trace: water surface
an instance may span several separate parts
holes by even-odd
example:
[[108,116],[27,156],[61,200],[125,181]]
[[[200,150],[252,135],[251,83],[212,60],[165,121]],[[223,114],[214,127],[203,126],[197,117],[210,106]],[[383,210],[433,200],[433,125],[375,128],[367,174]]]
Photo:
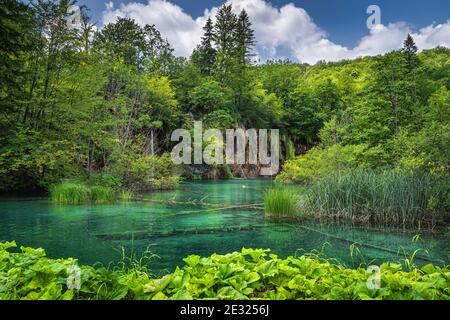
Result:
[[75,257],[84,264],[119,262],[122,248],[129,254],[132,250],[138,255],[148,248],[160,257],[152,262],[150,267],[156,273],[173,270],[175,266],[183,264],[182,258],[192,254],[206,256],[215,252],[226,253],[247,248],[269,248],[281,256],[295,255],[313,251],[319,251],[350,266],[356,266],[362,263],[379,263],[386,260],[400,261],[419,249],[417,264],[424,264],[430,261],[448,265],[450,248],[448,232],[432,233],[421,233],[421,240],[413,242],[413,237],[419,232],[362,228],[342,225],[313,223],[277,223],[266,220],[261,208],[263,191],[273,184],[268,180],[235,180],[223,182],[203,182],[182,184],[177,190],[143,195],[144,201],[123,204],[70,206],[52,204],[47,198],[0,198],[0,240],[15,241],[20,245],[44,248],[51,258]]

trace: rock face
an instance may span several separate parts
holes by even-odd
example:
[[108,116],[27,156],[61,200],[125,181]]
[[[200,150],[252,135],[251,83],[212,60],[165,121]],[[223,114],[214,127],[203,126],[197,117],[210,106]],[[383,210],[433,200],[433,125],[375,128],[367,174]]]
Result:
[[250,164],[240,165],[235,164],[230,166],[231,171],[234,177],[239,178],[247,179],[251,179],[260,177],[261,166],[260,164],[256,165],[248,165]]
[[254,179],[260,177],[261,165],[252,165],[246,164],[242,165],[235,164],[231,165],[212,166],[204,165],[194,165],[186,166],[183,174],[186,178],[196,180],[194,179],[211,180],[228,179],[233,178]]

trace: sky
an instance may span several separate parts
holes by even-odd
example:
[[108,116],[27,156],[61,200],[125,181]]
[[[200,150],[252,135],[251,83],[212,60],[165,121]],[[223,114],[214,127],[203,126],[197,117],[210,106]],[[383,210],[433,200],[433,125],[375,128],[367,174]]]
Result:
[[[450,1],[445,0],[290,0],[137,0],[78,0],[79,4],[86,4],[91,10],[91,15],[99,28],[114,21],[119,15],[133,18],[140,24],[154,24],[169,41],[175,50],[175,55],[188,56],[199,42],[202,35],[202,28],[207,18],[213,15],[223,3],[231,3],[237,12],[246,8],[255,29],[257,44],[255,51],[261,62],[271,59],[289,59],[300,62],[315,63],[320,60],[333,61],[383,53],[400,48],[408,33],[412,34],[420,49],[428,49],[440,45],[450,47]],[[380,9],[380,20],[367,27],[367,20],[374,12],[366,13],[369,5],[377,5]]]

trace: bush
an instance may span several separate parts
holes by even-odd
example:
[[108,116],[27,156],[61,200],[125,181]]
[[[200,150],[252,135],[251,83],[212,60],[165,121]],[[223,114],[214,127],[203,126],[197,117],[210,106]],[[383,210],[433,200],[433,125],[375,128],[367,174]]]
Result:
[[288,189],[284,188],[275,188],[267,191],[264,201],[264,206],[266,214],[270,217],[278,218],[282,218],[293,217],[298,215],[298,196],[292,191]]
[[179,177],[171,159],[170,154],[165,154],[161,156],[143,156],[137,157],[133,154],[128,155],[124,154],[117,159],[112,167],[112,170],[115,176],[122,177],[122,186],[130,190],[141,191],[148,191],[166,189],[171,189],[177,186],[179,182]]
[[[385,171],[379,172],[364,170],[339,172],[331,174],[312,185],[307,201],[308,210],[315,216],[349,220],[355,222],[371,222],[385,224],[408,225],[417,225],[426,219],[430,200],[441,198],[440,191],[433,187],[433,181],[429,176],[410,173],[405,173],[394,171]],[[432,220],[436,218],[431,215]]]
[[411,265],[409,271],[403,271],[401,264],[385,263],[380,266],[381,276],[381,289],[369,289],[367,283],[372,273],[363,268],[348,269],[341,265],[333,264],[315,256],[290,257],[282,259],[266,250],[243,249],[239,252],[223,255],[214,254],[209,257],[191,256],[184,259],[186,265],[159,279],[151,279],[147,273],[136,268],[130,270],[120,269],[113,271],[102,268],[98,269],[88,266],[79,266],[79,289],[69,287],[74,277],[72,270],[77,270],[77,261],[73,259],[48,259],[43,249],[22,248],[20,253],[10,253],[8,249],[16,247],[15,243],[0,243],[0,300],[63,300],[94,300],[163,300],[167,299],[178,300],[209,299],[232,300],[261,299],[286,300],[304,299],[327,300],[345,300],[374,299],[397,300],[450,300],[450,270],[446,267],[442,268],[428,264],[420,269]]
[[287,183],[311,183],[337,170],[340,170],[363,167],[365,165],[361,162],[362,156],[366,149],[366,146],[362,145],[355,146],[351,145],[347,146],[336,144],[324,149],[320,148],[314,148],[307,153],[293,160],[290,160],[285,163],[283,170],[277,178],[276,182]]

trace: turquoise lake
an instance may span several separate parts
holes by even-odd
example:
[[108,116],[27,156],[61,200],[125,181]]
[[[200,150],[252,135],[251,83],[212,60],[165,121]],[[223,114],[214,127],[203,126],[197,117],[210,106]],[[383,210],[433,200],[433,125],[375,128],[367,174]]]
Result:
[[[128,255],[132,251],[138,256],[147,249],[160,257],[151,261],[150,268],[156,275],[172,270],[178,265],[183,265],[182,259],[191,254],[205,256],[215,253],[226,253],[246,248],[269,248],[280,256],[300,255],[306,252],[320,252],[325,256],[339,260],[349,266],[357,266],[362,263],[377,264],[387,260],[402,261],[417,250],[417,264],[421,265],[430,262],[441,264],[449,264],[450,238],[448,230],[433,233],[429,232],[378,229],[336,224],[325,224],[316,222],[292,223],[278,223],[267,220],[261,207],[264,191],[273,184],[268,180],[234,180],[230,181],[184,183],[176,190],[142,195],[143,201],[120,204],[67,206],[52,204],[49,199],[41,197],[0,197],[0,240],[5,241],[15,240],[19,245],[44,248],[51,258],[75,257],[83,264],[94,264],[113,265],[120,261],[123,248]],[[416,234],[420,234],[420,241],[412,241]]]

